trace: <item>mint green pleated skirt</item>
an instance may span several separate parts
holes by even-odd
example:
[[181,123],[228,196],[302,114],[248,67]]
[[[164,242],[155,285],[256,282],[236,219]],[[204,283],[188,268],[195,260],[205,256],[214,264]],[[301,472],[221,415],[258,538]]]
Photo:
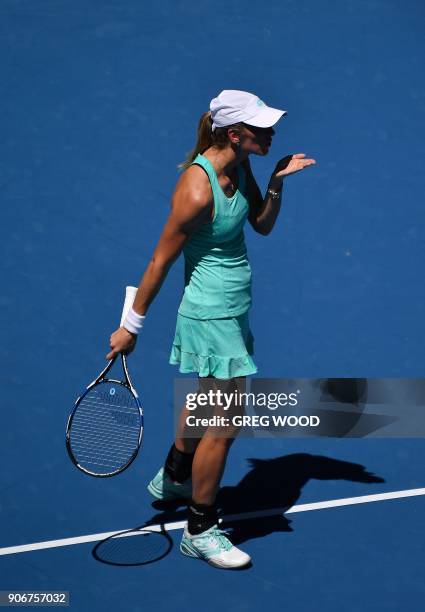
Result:
[[170,364],[179,365],[179,372],[184,373],[197,372],[200,377],[213,376],[220,379],[228,379],[238,376],[244,376],[256,373],[258,369],[253,360],[254,348],[254,338],[249,325],[249,316],[248,311],[241,315],[227,318],[202,320],[190,318],[177,313],[176,329],[169,360]]

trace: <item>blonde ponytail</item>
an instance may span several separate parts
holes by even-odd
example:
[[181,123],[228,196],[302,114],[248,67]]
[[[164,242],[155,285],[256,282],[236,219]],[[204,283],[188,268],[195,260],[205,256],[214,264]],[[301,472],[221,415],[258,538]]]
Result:
[[194,148],[187,156],[185,161],[177,166],[179,169],[184,170],[188,168],[199,153],[201,153],[211,146],[212,142],[212,126],[211,111],[203,113],[199,121],[197,134],[198,135],[196,144]]

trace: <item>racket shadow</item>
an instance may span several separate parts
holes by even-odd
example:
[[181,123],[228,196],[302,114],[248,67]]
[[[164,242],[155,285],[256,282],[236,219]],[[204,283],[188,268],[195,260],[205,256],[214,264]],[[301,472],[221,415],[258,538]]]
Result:
[[116,533],[98,542],[92,551],[92,556],[98,561],[105,564],[117,566],[141,566],[160,561],[170,553],[174,545],[172,539],[166,530],[163,521],[160,525],[151,523]]

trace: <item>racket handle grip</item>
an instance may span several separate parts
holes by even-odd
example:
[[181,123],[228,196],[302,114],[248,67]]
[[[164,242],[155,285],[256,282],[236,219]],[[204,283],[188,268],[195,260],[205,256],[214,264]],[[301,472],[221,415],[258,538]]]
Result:
[[122,312],[120,326],[122,326],[128,312],[132,306],[138,289],[137,287],[129,286],[127,286],[126,289],[125,300]]

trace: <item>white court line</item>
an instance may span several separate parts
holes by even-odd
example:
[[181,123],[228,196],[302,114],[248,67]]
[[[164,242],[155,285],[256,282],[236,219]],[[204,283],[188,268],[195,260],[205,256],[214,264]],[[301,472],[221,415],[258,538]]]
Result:
[[[295,505],[287,508],[279,508],[229,515],[224,516],[219,522],[237,521],[247,519],[301,512],[373,502],[416,496],[425,495],[425,488],[418,488],[405,490],[376,494],[330,500],[319,502]],[[0,555],[7,555],[33,551],[38,550],[85,543],[90,542],[99,541],[125,530],[114,531],[41,542],[23,545],[0,548]],[[182,529],[186,526],[186,521],[180,521],[164,524],[164,529],[167,531]],[[161,525],[151,525],[140,528],[154,531],[161,531]],[[119,537],[127,537],[130,535],[139,535],[133,531],[131,534],[123,534]]]

